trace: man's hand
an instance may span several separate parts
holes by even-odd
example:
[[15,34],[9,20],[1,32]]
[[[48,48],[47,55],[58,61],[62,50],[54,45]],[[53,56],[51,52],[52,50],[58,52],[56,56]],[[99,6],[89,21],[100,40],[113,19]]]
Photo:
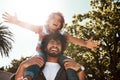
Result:
[[76,71],[80,68],[80,64],[77,63],[70,59],[66,59],[64,60],[65,64],[64,65],[66,70],[70,68],[71,69],[75,70]]
[[32,80],[30,79],[26,78],[28,79],[24,78],[21,77],[23,73],[26,68],[32,65],[39,65],[37,66],[42,67],[44,63],[42,58],[40,56],[36,55],[36,56],[29,58],[21,63],[20,66],[19,66],[15,76],[15,80]]
[[30,78],[25,77],[27,78],[25,78],[21,77],[15,80],[33,80]]
[[29,80],[26,78],[20,77],[22,78],[15,79],[18,80]]
[[75,62],[70,59],[66,59],[64,60],[65,64],[64,65],[66,70],[69,69],[69,68],[74,70],[74,72],[75,70],[78,76],[79,80],[85,80],[86,79],[85,76],[84,70],[81,69],[79,72],[79,70],[81,67],[81,65]]
[[42,67],[44,65],[44,61],[43,60],[40,56],[36,55],[36,56],[29,58],[21,63],[21,67],[22,65],[25,69],[26,68],[32,65],[39,65],[37,66]]

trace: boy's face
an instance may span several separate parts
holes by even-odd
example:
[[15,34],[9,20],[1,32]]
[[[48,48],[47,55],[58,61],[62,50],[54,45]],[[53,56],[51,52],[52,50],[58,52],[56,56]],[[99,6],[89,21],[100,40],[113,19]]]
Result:
[[61,50],[62,46],[60,41],[56,41],[52,39],[52,40],[49,41],[47,47],[47,51],[49,56],[54,57],[59,57],[60,54],[61,56],[61,52],[62,48]]
[[54,32],[60,29],[61,27],[61,21],[62,23],[61,19],[62,20],[60,16],[56,14],[55,14],[51,16],[50,16],[48,20],[48,23],[47,23],[49,27],[49,31],[52,32]]

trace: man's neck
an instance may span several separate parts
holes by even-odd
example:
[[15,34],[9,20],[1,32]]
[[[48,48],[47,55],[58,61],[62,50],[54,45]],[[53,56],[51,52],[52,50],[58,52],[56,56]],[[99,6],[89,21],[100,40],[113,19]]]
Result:
[[58,58],[56,57],[57,58],[53,57],[47,57],[47,62],[52,62],[57,63],[58,62]]

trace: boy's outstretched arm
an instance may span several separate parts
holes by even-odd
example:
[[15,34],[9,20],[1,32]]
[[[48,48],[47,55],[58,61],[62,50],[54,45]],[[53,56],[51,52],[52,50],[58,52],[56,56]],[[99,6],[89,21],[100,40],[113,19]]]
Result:
[[93,41],[93,39],[91,38],[87,41],[85,41],[81,39],[79,39],[68,34],[66,34],[67,36],[68,41],[73,43],[74,44],[75,44],[89,48],[93,50],[96,50],[99,46],[99,42],[97,41]]
[[9,13],[5,12],[6,13],[2,14],[2,18],[4,19],[4,22],[8,22],[9,23],[14,24],[27,29],[37,33],[38,32],[40,32],[37,30],[40,30],[40,26],[35,25],[28,23],[22,21],[18,19],[16,14],[14,15],[10,15]]

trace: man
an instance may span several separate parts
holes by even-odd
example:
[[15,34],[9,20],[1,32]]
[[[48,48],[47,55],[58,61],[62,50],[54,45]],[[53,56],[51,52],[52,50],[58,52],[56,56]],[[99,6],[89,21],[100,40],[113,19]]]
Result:
[[[85,80],[85,76],[84,71],[81,70],[81,66],[77,63],[76,63],[70,59],[68,59],[64,60],[65,64],[64,63],[64,67],[59,65],[58,62],[59,57],[63,54],[66,47],[66,42],[67,42],[64,36],[62,35],[58,32],[57,32],[54,34],[55,33],[47,35],[43,38],[42,45],[41,49],[44,54],[46,54],[47,60],[47,61],[42,70],[43,71],[39,70],[35,70],[39,68],[37,67],[40,66],[39,67],[43,66],[44,62],[43,62],[42,58],[41,58],[38,56],[36,56],[23,62],[22,62],[17,71],[14,77],[12,77],[12,80],[68,80],[68,78],[66,72],[67,69],[71,69],[76,71],[76,73],[75,73],[78,77],[79,80]],[[36,76],[34,77],[30,75],[27,75],[23,72],[27,69],[26,68],[31,66],[32,65],[36,66],[36,67],[36,69],[31,69],[31,72],[36,74]],[[37,66],[35,65],[39,65],[38,66]],[[21,74],[24,73],[23,75]],[[22,76],[24,77],[21,77]]]

